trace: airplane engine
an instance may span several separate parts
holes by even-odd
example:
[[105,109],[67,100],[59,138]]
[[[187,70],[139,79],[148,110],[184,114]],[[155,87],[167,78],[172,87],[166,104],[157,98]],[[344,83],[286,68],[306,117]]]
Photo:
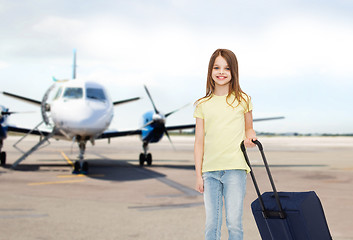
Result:
[[45,93],[42,100],[41,105],[41,112],[43,120],[46,125],[49,125],[50,123],[49,119],[48,112],[50,112],[50,106],[47,102],[49,95],[51,92],[55,87],[56,86],[55,83],[50,86],[50,87]]

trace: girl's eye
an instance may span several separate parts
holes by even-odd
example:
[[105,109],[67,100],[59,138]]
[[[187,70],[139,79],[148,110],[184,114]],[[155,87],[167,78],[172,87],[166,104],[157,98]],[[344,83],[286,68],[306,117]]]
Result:
[[212,69],[219,69],[219,67],[215,67]]
[[227,66],[226,70],[230,70],[229,66],[228,68]]

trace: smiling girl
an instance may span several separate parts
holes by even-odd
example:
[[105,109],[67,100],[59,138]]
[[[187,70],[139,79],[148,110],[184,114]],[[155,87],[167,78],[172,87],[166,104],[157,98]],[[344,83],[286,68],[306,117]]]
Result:
[[210,59],[207,78],[206,93],[204,97],[197,100],[194,115],[196,119],[194,154],[196,177],[196,188],[199,192],[204,194],[204,200],[206,215],[205,240],[218,240],[221,236],[223,197],[225,206],[226,220],[229,236],[229,240],[239,240],[243,239],[242,216],[246,184],[246,173],[250,171],[241,152],[240,145],[243,140],[246,147],[253,147],[256,145],[251,141],[256,139],[256,135],[253,129],[252,106],[250,98],[247,94],[242,91],[239,84],[238,65],[237,59],[235,55],[232,51],[225,49],[217,49],[213,54]]

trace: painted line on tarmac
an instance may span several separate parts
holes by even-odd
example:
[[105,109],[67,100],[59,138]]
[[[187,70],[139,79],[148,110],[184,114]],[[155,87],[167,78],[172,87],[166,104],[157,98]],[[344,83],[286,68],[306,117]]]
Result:
[[61,154],[67,162],[70,166],[71,165],[72,168],[74,168],[74,164],[67,156],[63,151],[59,151],[61,152]]
[[[31,186],[48,185],[59,184],[76,183],[85,182],[87,177],[102,177],[106,176],[101,174],[91,175],[78,174],[76,175],[58,175],[57,178],[75,178],[71,180],[54,181],[50,182],[46,182],[28,183],[27,185]],[[79,178],[81,179],[76,179]]]
[[76,180],[69,180],[61,181],[45,182],[29,183],[26,185],[31,186],[47,185],[59,184],[63,184],[74,183],[84,182],[86,180],[84,179],[80,179]]
[[0,219],[10,219],[27,218],[38,218],[49,217],[49,215],[47,214],[29,214],[27,215],[0,215]]
[[82,178],[87,176],[83,174],[72,174],[70,175],[59,175],[56,177],[61,178]]
[[[35,209],[23,209],[19,208],[7,209],[1,209],[0,207],[0,213],[3,213],[1,214],[0,215],[0,219],[9,219],[28,218],[36,218],[49,217],[49,215],[47,214],[42,214],[30,213],[35,211]],[[29,213],[26,213],[27,212]]]
[[192,207],[196,207],[204,205],[204,203],[202,202],[197,202],[195,203],[191,203],[173,204],[160,205],[142,206],[132,206],[127,208],[131,209],[135,209],[139,211],[153,211],[160,210],[173,209],[188,208]]
[[[57,178],[76,178],[76,179],[70,180],[57,181],[45,182],[28,183],[27,185],[30,186],[50,185],[59,184],[79,183],[85,181],[87,177],[103,177],[106,175],[98,174],[94,175],[76,174],[72,174],[70,175],[58,175]],[[67,162],[72,168],[74,168],[74,164],[69,158],[63,151],[60,151],[61,154]],[[81,179],[77,179],[78,178],[82,178]]]
[[[72,175],[60,175],[57,177],[62,178],[67,178],[84,177],[88,177],[86,176],[93,177],[103,177],[106,175],[102,174],[97,174],[93,175],[89,174],[74,174]],[[74,169],[74,164],[66,154],[62,151],[60,151],[61,154],[70,166]]]
[[77,178],[92,177],[103,177],[106,175],[102,174],[86,174],[88,175],[84,174],[74,174],[70,175],[59,175],[56,177],[61,178]]

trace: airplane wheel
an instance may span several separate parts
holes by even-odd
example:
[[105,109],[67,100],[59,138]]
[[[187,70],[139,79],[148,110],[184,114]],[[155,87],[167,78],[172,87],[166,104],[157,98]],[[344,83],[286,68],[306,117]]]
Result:
[[0,159],[1,157],[1,164],[3,167],[6,163],[6,152],[1,152]]
[[152,165],[152,157],[151,153],[148,153],[147,155],[147,159],[146,162],[147,160],[147,165],[150,166]]
[[139,157],[139,164],[142,168],[143,167],[145,159],[145,157],[143,153],[141,153]]
[[78,161],[76,161],[74,165],[74,169],[72,173],[77,174],[81,173],[80,172],[80,162]]
[[82,172],[83,174],[87,174],[89,169],[88,161],[87,163],[86,160],[83,164],[82,168]]

